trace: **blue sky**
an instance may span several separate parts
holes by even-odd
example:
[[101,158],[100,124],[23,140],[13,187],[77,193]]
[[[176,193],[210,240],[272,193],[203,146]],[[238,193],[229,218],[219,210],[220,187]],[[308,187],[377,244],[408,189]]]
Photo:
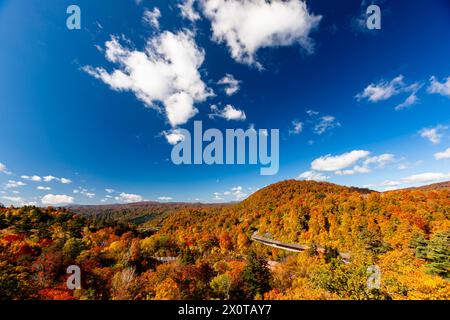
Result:
[[[289,178],[324,180],[345,185],[366,186],[379,190],[419,185],[450,179],[450,3],[444,0],[426,1],[375,1],[381,9],[382,30],[368,30],[365,26],[365,11],[370,1],[347,1],[343,4],[322,0],[308,1],[292,0],[277,4],[256,0],[228,3],[222,0],[168,1],[135,0],[113,1],[47,1],[44,5],[36,0],[0,0],[0,62],[0,203],[19,205],[32,202],[38,205],[76,203],[85,204],[127,202],[140,200],[217,202],[239,200],[270,183]],[[280,129],[280,170],[275,176],[260,176],[260,165],[174,165],[170,160],[171,145],[165,138],[180,128],[192,129],[194,120],[202,120],[204,128]],[[75,3],[81,8],[81,30],[68,30],[66,8]],[[186,63],[175,64],[167,59],[172,55]],[[112,78],[113,71],[122,72],[122,78]]]

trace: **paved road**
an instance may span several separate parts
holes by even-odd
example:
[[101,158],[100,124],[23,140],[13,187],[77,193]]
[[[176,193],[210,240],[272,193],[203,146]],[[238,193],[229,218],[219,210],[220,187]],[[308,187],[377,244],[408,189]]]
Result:
[[[292,252],[299,252],[304,251],[310,249],[310,246],[296,244],[286,243],[263,237],[259,236],[257,231],[255,231],[251,237],[252,240],[263,244],[269,246]],[[343,259],[344,263],[349,263],[350,255],[347,253],[343,253],[339,252],[339,254]],[[325,253],[325,248],[319,247],[316,248],[317,252],[321,253]]]

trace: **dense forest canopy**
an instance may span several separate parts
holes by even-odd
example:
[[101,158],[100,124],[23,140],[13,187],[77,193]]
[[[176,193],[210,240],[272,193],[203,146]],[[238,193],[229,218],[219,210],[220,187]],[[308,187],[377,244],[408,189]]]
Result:
[[[450,189],[445,187],[414,189],[382,193],[318,182],[288,180],[266,187],[240,203],[225,205],[156,204],[151,203],[121,206],[81,208],[0,208],[0,299],[450,299]],[[252,236],[255,232],[277,241],[307,245],[310,249],[297,253],[274,248],[252,241]],[[66,287],[66,269],[70,264],[81,267],[82,289],[70,290]],[[375,265],[381,272],[380,288],[369,288],[367,269]],[[351,257],[346,264],[337,252],[347,252]]]

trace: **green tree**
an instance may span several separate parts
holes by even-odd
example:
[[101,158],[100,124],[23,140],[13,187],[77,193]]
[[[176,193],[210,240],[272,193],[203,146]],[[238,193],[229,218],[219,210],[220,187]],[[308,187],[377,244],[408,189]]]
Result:
[[437,274],[445,278],[450,279],[450,231],[435,234],[428,243],[427,250],[427,259],[431,262],[428,266],[428,272],[433,274]]
[[230,289],[232,282],[232,281],[229,275],[225,274],[222,274],[215,277],[211,280],[210,285],[216,295],[222,299],[230,300]]
[[270,285],[271,275],[270,271],[267,266],[267,261],[262,257],[258,256],[254,251],[250,251],[248,255],[248,261],[246,266],[243,272],[243,280],[245,284],[247,293],[248,293],[248,298],[252,299],[257,295],[262,295],[266,292],[270,290]]

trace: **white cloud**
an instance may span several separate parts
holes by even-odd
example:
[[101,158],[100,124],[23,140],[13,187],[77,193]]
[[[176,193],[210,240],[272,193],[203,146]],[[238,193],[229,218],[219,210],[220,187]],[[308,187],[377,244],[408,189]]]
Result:
[[59,180],[59,179],[53,176],[50,175],[48,176],[43,177],[43,180],[46,182],[50,182],[54,180]]
[[202,7],[204,15],[211,21],[213,36],[213,40],[220,43],[225,42],[229,49],[232,57],[239,62],[261,67],[256,58],[257,51],[261,48],[293,45],[297,43],[311,53],[313,46],[309,34],[319,23],[322,17],[310,14],[304,1],[296,0],[277,1],[255,0],[248,0],[244,1],[234,0],[201,0]]
[[162,133],[166,139],[169,144],[174,145],[178,144],[179,142],[184,140],[185,138],[181,131],[177,129],[171,129],[173,130],[163,131]]
[[160,8],[155,7],[153,10],[149,10],[147,9],[144,11],[143,18],[144,23],[146,23],[152,26],[157,29],[159,29],[159,20],[157,20],[161,17],[161,13],[159,9]]
[[228,121],[233,120],[239,121],[243,121],[246,120],[246,115],[244,111],[237,109],[233,106],[229,104],[228,104],[223,108],[225,109],[220,110],[216,105],[212,105],[210,108],[213,113],[209,114],[210,118],[214,118],[215,116],[224,118]]
[[351,175],[359,173],[365,174],[363,173],[370,173],[371,171],[371,169],[366,166],[355,165],[352,169],[339,170],[335,172],[338,175]]
[[65,178],[61,178],[60,181],[62,184],[70,184],[72,181],[69,179]]
[[425,128],[419,131],[420,136],[427,139],[433,144],[439,144],[441,141],[442,135],[443,137],[442,131],[447,129],[449,127],[441,125],[438,125],[438,126],[430,128]]
[[381,155],[370,157],[364,161],[364,165],[367,166],[373,164],[375,164],[377,168],[381,168],[385,166],[385,165],[396,161],[395,158],[396,157],[392,154],[381,154]]
[[108,188],[104,190],[109,194],[113,193],[116,191],[114,189]]
[[8,174],[8,175],[12,174],[9,170],[8,172],[6,165],[5,165],[2,163],[0,163],[0,173]]
[[182,17],[189,20],[193,22],[199,19],[200,19],[200,15],[195,11],[194,6],[194,1],[196,0],[183,0],[185,1],[181,3],[176,6],[180,9],[181,15]]
[[17,196],[3,196],[2,198],[6,200],[14,203],[20,206],[37,206],[37,203],[33,201],[27,201],[21,197]]
[[22,203],[23,201],[24,200],[20,197],[3,196],[2,198],[9,201],[17,203]]
[[76,194],[81,194],[91,199],[95,197],[95,193],[91,192],[88,191],[90,190],[81,187],[77,187],[79,188],[73,190],[73,193]]
[[406,177],[401,179],[404,183],[412,184],[417,183],[428,183],[442,181],[449,179],[450,179],[450,173],[443,173],[427,172],[425,173],[417,174]]
[[41,198],[41,202],[46,205],[52,205],[69,204],[73,203],[74,199],[73,197],[65,195],[59,195],[47,194]]
[[381,184],[380,185],[380,186],[391,187],[395,187],[400,185],[400,182],[396,181],[387,180],[385,181]]
[[27,180],[33,181],[35,182],[39,182],[43,179],[41,177],[36,175],[32,176],[22,175],[21,178]]
[[171,197],[166,196],[162,196],[157,198],[159,199],[157,200],[162,201],[169,201],[174,199]]
[[115,197],[115,200],[128,203],[134,202],[138,202],[143,201],[143,197],[139,195],[135,194],[130,194],[122,192],[122,193],[119,194],[119,196]]
[[212,90],[206,87],[200,76],[199,69],[204,60],[205,52],[196,45],[191,32],[184,30],[175,34],[167,31],[160,34],[148,40],[144,50],[140,51],[123,47],[115,36],[106,42],[105,56],[107,60],[118,65],[118,68],[110,73],[103,68],[83,67],[84,71],[107,84],[113,89],[119,91],[130,91],[147,106],[162,111],[158,104],[162,104],[169,123],[173,127],[184,124],[198,112],[194,105],[195,102],[201,102],[213,94]]
[[450,159],[450,148],[447,148],[447,149],[441,152],[438,152],[434,154],[435,159],[438,160],[446,159]]
[[44,190],[48,191],[52,189],[51,187],[39,186],[37,186],[36,189],[39,190]]
[[367,99],[371,102],[377,102],[389,99],[389,98],[400,93],[404,87],[404,81],[403,83],[404,77],[400,75],[388,82],[382,81],[376,84],[373,83],[366,87],[362,93],[357,94],[356,98],[359,100]]
[[322,116],[319,121],[315,126],[314,128],[314,132],[319,135],[323,134],[327,131],[340,126],[340,123],[336,121],[335,117],[333,116],[327,115],[329,116]]
[[336,171],[344,169],[354,165],[361,159],[366,157],[371,153],[364,150],[353,150],[355,151],[348,152],[337,156],[333,156],[329,155],[323,156],[316,159],[311,163],[311,169],[318,171]]
[[366,99],[371,102],[374,103],[390,99],[392,97],[402,93],[409,93],[406,99],[395,107],[395,110],[401,110],[411,106],[417,103],[419,99],[417,95],[418,91],[422,88],[422,84],[415,82],[409,85],[405,84],[403,75],[399,75],[390,81],[381,81],[377,83],[372,83],[365,88],[362,92],[357,94],[356,97],[357,100],[361,100]]
[[405,87],[405,91],[411,92],[409,96],[405,99],[406,100],[395,107],[395,110],[401,110],[409,107],[417,103],[419,100],[417,93],[422,87],[422,85],[418,83],[413,83],[413,84],[406,88]]
[[224,85],[225,87],[225,93],[229,96],[233,95],[234,94],[239,90],[240,86],[240,81],[235,79],[233,75],[229,74],[227,74],[217,83],[220,85]]
[[[45,176],[39,180],[32,180],[35,181],[39,181],[43,180],[45,182],[50,182],[55,181],[59,182],[63,184],[69,184],[73,182],[69,179],[65,178],[59,178],[54,176],[48,175],[49,176]],[[34,177],[36,177],[35,175]]]
[[321,173],[313,171],[307,171],[305,172],[304,172],[297,177],[298,180],[306,180],[311,181],[309,180],[320,181],[324,181],[328,179],[329,179],[329,177],[324,175]]
[[[310,119],[306,121],[306,124],[310,124],[312,127],[313,132],[318,135],[321,135],[327,131],[331,130],[337,127],[340,127],[341,125],[336,119],[335,117],[331,115],[319,116],[320,112],[310,109],[305,111],[307,115],[308,115]],[[291,129],[290,133],[295,133]],[[304,126],[304,124],[302,124],[302,129]],[[299,123],[299,121],[296,122]]]
[[297,120],[293,120],[292,122],[293,128],[289,130],[289,133],[292,134],[300,134],[302,132],[303,128],[303,123]]
[[430,84],[427,89],[428,92],[434,94],[438,94],[449,97],[450,99],[450,76],[445,79],[445,82],[440,83],[434,75],[430,79]]
[[238,186],[231,188],[231,196],[232,194],[235,198],[235,200],[239,201],[247,196],[248,195],[241,190],[243,190],[242,186]]
[[320,112],[310,109],[308,110],[306,110],[306,112],[308,116],[313,117],[317,116],[319,113]]
[[26,186],[26,183],[22,182],[23,181],[8,180],[8,182],[5,186],[5,188],[15,188],[23,186]]

